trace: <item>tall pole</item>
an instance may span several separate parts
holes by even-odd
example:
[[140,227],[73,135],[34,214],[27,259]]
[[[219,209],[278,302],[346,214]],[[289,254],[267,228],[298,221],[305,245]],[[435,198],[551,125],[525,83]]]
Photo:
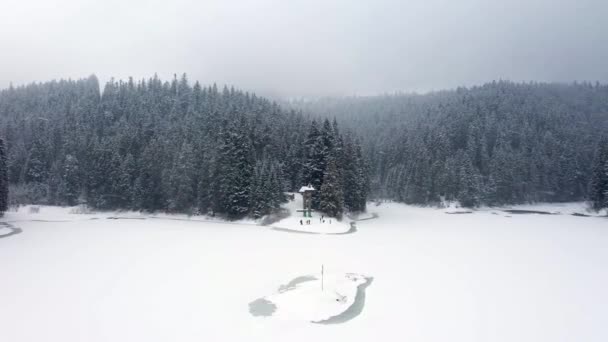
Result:
[[321,275],[322,279],[321,278],[321,282],[322,292],[324,289],[324,267],[322,263]]

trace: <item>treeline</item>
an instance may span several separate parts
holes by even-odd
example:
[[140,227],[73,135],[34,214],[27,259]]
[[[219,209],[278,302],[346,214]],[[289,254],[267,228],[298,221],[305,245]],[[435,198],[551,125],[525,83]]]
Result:
[[[283,110],[276,104],[252,94],[225,87],[191,85],[185,75],[165,83],[156,76],[147,80],[109,81],[101,92],[97,78],[93,76],[77,81],[56,81],[0,91],[0,133],[5,139],[8,159],[7,164],[12,204],[35,203],[62,205],[87,204],[95,208],[220,214],[232,218],[266,215],[285,201],[284,191],[293,191],[308,183],[323,184],[316,177],[325,177],[325,164],[317,165],[323,173],[303,174],[310,164],[310,135],[307,128],[316,123],[296,112]],[[355,141],[340,137],[335,124],[331,139],[337,141],[331,148],[333,158],[342,158],[343,165],[364,164]],[[339,164],[337,169],[345,184],[350,180],[350,170]],[[356,210],[365,208],[349,199],[347,209]]]
[[369,162],[372,194],[376,197],[389,198],[407,203],[426,204],[436,203],[443,199],[460,201],[465,207],[486,204],[494,205],[543,201],[575,201],[589,199],[592,167],[601,136],[606,134],[608,119],[608,86],[597,84],[558,84],[494,82],[483,86],[431,93],[426,95],[399,94],[373,97],[360,97],[293,102],[291,106],[312,114],[337,117],[341,125],[354,131],[361,138],[365,157]]

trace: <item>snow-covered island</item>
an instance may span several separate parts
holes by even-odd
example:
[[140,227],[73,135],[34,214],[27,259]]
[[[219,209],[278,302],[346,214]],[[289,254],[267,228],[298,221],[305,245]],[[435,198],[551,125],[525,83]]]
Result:
[[275,293],[252,301],[249,305],[250,312],[253,316],[270,317],[282,320],[292,320],[316,323],[322,323],[334,318],[338,318],[346,312],[354,305],[356,300],[362,300],[363,296],[360,292],[365,290],[365,285],[371,282],[372,278],[354,273],[336,274],[329,274],[297,277],[285,285],[281,285]]

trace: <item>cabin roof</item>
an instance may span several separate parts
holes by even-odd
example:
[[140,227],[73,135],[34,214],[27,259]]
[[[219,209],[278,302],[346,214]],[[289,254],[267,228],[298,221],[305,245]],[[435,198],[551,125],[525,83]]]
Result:
[[315,191],[314,187],[313,187],[310,185],[306,186],[302,186],[299,191],[299,193],[302,193],[308,191]]

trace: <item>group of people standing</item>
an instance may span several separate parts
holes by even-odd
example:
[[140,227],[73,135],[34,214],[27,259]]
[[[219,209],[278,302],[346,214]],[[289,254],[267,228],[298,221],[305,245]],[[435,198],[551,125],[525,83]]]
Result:
[[[307,220],[300,220],[300,225],[305,225],[303,224],[309,225],[311,224],[311,220],[309,219]],[[320,218],[320,223],[325,223],[326,220],[325,219],[323,214]],[[329,220],[330,225],[332,222],[331,217]]]

